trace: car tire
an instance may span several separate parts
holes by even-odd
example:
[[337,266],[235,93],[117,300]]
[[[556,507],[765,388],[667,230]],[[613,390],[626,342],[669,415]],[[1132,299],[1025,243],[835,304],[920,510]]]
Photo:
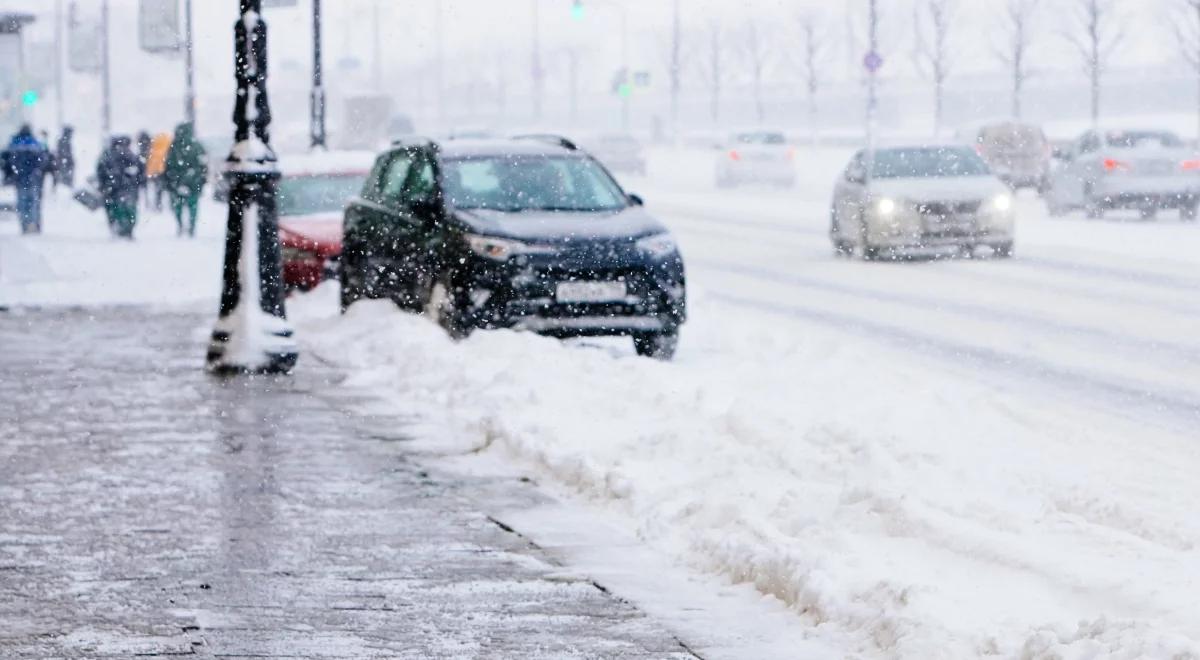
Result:
[[427,316],[445,330],[450,337],[456,341],[467,338],[473,329],[465,317],[463,301],[459,291],[453,286],[451,276],[447,273],[438,279],[432,286],[424,311]]
[[993,256],[996,258],[1006,259],[1014,257],[1014,244],[1010,242],[1005,243],[993,246]]
[[1090,189],[1085,191],[1084,209],[1086,218],[1091,219],[1104,219],[1105,211],[1099,200],[1094,197]]
[[657,332],[640,332],[633,335],[634,348],[637,355],[663,361],[670,361],[675,355],[678,344],[678,330],[668,330]]
[[343,271],[340,278],[340,310],[342,314],[345,314],[351,305],[359,300],[363,297],[361,290],[348,281],[349,277],[347,272]]
[[1195,222],[1200,215],[1200,203],[1194,202],[1180,207],[1180,220],[1187,222]]
[[880,248],[872,245],[869,238],[866,224],[863,221],[860,225],[860,238],[859,242],[861,251],[861,257],[863,261],[875,261],[879,259],[881,253]]

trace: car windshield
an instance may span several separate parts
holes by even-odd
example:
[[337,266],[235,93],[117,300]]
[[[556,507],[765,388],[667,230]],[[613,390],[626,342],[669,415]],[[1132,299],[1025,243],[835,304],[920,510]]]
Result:
[[990,171],[987,165],[974,150],[966,147],[921,147],[917,148],[897,148],[876,150],[872,177],[885,179],[891,178],[967,177],[988,175]]
[[279,184],[278,195],[278,211],[280,216],[296,216],[340,212],[347,202],[361,192],[366,174],[346,174],[307,175],[284,177]]
[[1172,133],[1157,131],[1121,131],[1117,132],[1109,132],[1106,137],[1107,144],[1114,148],[1178,148],[1183,146],[1182,140]]
[[616,210],[627,206],[625,195],[608,174],[592,160],[584,157],[530,156],[506,155],[490,157],[475,157],[447,161],[444,170],[446,196],[451,204],[461,209],[486,209],[513,212],[532,210],[571,211],[597,211]]
[[761,145],[782,145],[786,144],[786,138],[782,133],[774,132],[750,132],[748,133],[741,133],[735,136],[735,142],[740,144]]

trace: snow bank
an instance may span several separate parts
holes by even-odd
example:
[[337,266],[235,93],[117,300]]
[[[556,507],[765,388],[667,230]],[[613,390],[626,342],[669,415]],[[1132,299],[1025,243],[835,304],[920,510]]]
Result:
[[1150,434],[1116,419],[1077,419],[1014,394],[1003,394],[895,351],[845,341],[834,332],[794,333],[763,318],[735,317],[699,292],[680,356],[672,365],[641,359],[617,343],[569,343],[509,332],[484,332],[456,345],[423,318],[398,313],[388,302],[358,303],[344,319],[336,317],[336,291],[328,285],[291,305],[303,338],[318,355],[351,368],[350,386],[374,389],[396,410],[422,419],[422,446],[431,452],[513,458],[553,483],[623,515],[643,541],[695,569],[749,584],[791,606],[816,636],[864,657],[1200,658],[1198,522],[1194,514],[1200,457],[1189,439]]

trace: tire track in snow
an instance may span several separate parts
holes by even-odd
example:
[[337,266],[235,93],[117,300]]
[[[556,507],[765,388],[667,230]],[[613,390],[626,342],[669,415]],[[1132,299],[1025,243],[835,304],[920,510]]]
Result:
[[706,297],[720,303],[774,315],[807,321],[846,330],[912,351],[923,353],[962,366],[971,366],[978,374],[1005,373],[1045,387],[1055,394],[1073,393],[1083,399],[1085,404],[1142,423],[1166,427],[1185,434],[1194,432],[1200,421],[1200,399],[1190,393],[1147,390],[1078,370],[1054,366],[1035,358],[932,336],[909,328],[865,319],[857,316],[786,303],[771,303],[734,296],[710,289]]
[[952,314],[978,321],[991,322],[1042,332],[1052,330],[1055,334],[1086,338],[1110,346],[1122,346],[1139,354],[1154,354],[1170,365],[1177,365],[1181,362],[1200,365],[1200,348],[1172,342],[1144,339],[1113,333],[1096,327],[1071,324],[1044,318],[1035,315],[988,306],[954,301],[942,298],[892,291],[877,291],[759,267],[694,257],[691,262],[714,271],[766,280],[776,284],[784,283],[872,301],[905,305],[917,308]]
[[[968,279],[991,284],[995,283],[1015,288],[1058,292],[1065,295],[1103,302],[1146,307],[1160,311],[1168,311],[1190,316],[1200,316],[1200,307],[1184,304],[1168,304],[1138,296],[1083,288],[1054,282],[1030,282],[1026,277],[1013,277],[1010,268],[1025,265],[1031,266],[1030,270],[1037,272],[1037,257],[1019,256],[1015,259],[1004,262],[1004,268],[985,272],[977,270],[957,269],[953,276],[958,279]],[[683,231],[754,245],[779,246],[776,241],[760,240],[730,231],[715,231],[689,226]],[[727,218],[719,219],[715,216],[695,216],[689,211],[684,217],[701,222],[720,226],[726,229],[735,229],[740,226],[757,226],[763,223],[740,221],[732,224]],[[771,223],[765,223],[774,226],[771,230],[807,236],[818,236],[824,241],[828,240],[827,232]],[[819,250],[811,249],[799,256],[826,259],[832,254],[832,247]],[[1060,266],[1060,270],[1085,274],[1087,266],[1082,269]],[[1135,282],[1126,281],[1122,283],[1150,286],[1151,282],[1139,280]],[[1118,269],[1107,269],[1118,272],[1134,272]],[[943,264],[951,264],[953,260],[941,260]],[[1191,290],[1192,294],[1200,292],[1199,288]],[[1094,266],[1099,270],[1106,267]]]

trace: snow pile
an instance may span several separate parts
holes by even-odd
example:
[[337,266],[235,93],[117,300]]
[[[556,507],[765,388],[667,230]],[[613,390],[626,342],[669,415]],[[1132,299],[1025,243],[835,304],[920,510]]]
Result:
[[350,386],[373,389],[395,410],[424,421],[422,445],[428,452],[514,459],[549,481],[625,516],[643,541],[694,568],[750,584],[790,605],[817,636],[865,657],[1200,658],[1200,563],[1197,559],[1200,523],[1194,514],[1200,458],[1191,439],[1145,430],[1114,417],[1075,417],[1018,393],[1003,394],[899,352],[813,330],[799,337],[763,318],[735,318],[699,293],[678,362],[667,364],[636,358],[626,348],[605,342],[574,344],[509,332],[486,332],[454,345],[431,322],[395,311],[389,302],[360,303],[344,318],[336,317],[336,288],[328,285],[291,305],[303,340],[322,357],[350,367]]

